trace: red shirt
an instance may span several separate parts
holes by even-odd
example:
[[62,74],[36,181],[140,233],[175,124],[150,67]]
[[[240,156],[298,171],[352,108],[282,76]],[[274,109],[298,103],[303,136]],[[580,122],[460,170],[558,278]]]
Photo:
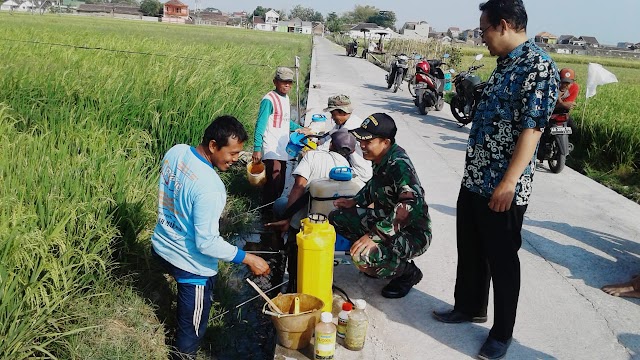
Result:
[[561,93],[560,95],[560,99],[564,102],[575,102],[578,96],[579,92],[579,85],[575,82],[570,85],[569,85],[568,89]]

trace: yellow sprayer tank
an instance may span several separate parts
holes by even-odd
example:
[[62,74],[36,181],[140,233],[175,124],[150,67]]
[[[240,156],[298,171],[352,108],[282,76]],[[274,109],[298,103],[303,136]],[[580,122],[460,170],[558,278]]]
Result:
[[297,282],[297,292],[312,295],[321,299],[324,303],[323,311],[331,312],[333,301],[332,283],[333,283],[334,250],[336,238],[335,228],[327,221],[326,215],[318,214],[311,214],[306,218],[301,221],[302,227],[296,238],[298,249]]

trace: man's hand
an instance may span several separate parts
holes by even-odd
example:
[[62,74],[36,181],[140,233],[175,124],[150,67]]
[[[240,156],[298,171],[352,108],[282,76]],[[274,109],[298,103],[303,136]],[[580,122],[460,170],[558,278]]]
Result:
[[308,136],[314,134],[314,133],[310,128],[306,127],[301,127],[303,128],[296,129],[296,132],[301,133]]
[[260,151],[254,151],[252,155],[252,160],[254,164],[257,164],[261,162],[262,156],[262,152]]
[[356,206],[356,201],[353,199],[340,198],[335,200],[334,199],[333,205],[337,208],[351,208],[355,206]]
[[350,252],[351,256],[354,256],[359,258],[362,253],[366,257],[371,249],[376,247],[378,245],[370,237],[368,233],[359,238],[351,247]]
[[242,263],[248,265],[251,271],[255,275],[268,275],[270,272],[270,268],[266,261],[260,257],[252,254],[247,253]]
[[488,205],[490,209],[496,212],[504,212],[509,210],[513,201],[515,193],[515,188],[516,184],[507,181],[503,179],[498,185],[494,191]]
[[288,230],[290,224],[290,220],[289,219],[285,219],[276,222],[264,224],[265,228],[271,229],[279,232],[281,236]]

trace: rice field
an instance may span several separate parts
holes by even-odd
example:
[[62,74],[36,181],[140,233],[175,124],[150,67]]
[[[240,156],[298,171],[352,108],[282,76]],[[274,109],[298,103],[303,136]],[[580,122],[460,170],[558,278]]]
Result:
[[[306,79],[310,60],[311,37],[230,29],[69,16],[0,13],[0,139],[0,359],[43,358],[166,358],[168,350],[164,343],[164,327],[156,319],[149,301],[141,295],[148,289],[135,288],[136,278],[122,269],[146,270],[150,231],[155,221],[158,163],[165,150],[177,143],[198,144],[204,127],[218,115],[233,114],[252,132],[260,98],[273,87],[271,81],[276,65],[293,66],[295,56],[302,58],[301,79]],[[246,212],[252,201],[236,190],[226,211],[230,213]],[[231,173],[222,179],[237,186],[237,174]]]

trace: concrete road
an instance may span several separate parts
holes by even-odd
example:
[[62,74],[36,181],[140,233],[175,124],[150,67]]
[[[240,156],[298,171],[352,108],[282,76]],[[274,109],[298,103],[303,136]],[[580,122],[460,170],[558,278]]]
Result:
[[[619,359],[640,358],[640,300],[611,297],[600,290],[602,285],[625,281],[640,271],[640,206],[567,167],[560,175],[549,172],[545,163],[535,175],[533,194],[523,229],[523,246],[519,253],[522,267],[522,286],[513,343],[507,355],[509,359]],[[334,283],[346,290],[351,298],[365,298],[369,305],[370,326],[365,347],[361,352],[352,352],[338,345],[335,359],[454,359],[475,358],[492,324],[492,302],[490,302],[489,321],[484,324],[441,324],[431,317],[431,311],[452,307],[457,258],[455,231],[456,201],[462,175],[468,129],[457,127],[447,105],[441,112],[431,112],[426,116],[420,116],[406,88],[395,94],[386,89],[385,71],[362,59],[346,57],[342,48],[325,39],[315,38],[308,106],[309,113],[320,113],[330,95],[341,93],[351,96],[357,115],[363,118],[374,112],[386,112],[394,118],[399,128],[397,142],[406,149],[416,167],[425,191],[433,222],[433,242],[429,250],[415,261],[424,273],[424,278],[404,299],[392,300],[383,298],[379,292],[388,281],[371,279],[360,274],[350,264],[336,267]],[[278,348],[279,358],[313,358],[309,349],[299,352]]]

